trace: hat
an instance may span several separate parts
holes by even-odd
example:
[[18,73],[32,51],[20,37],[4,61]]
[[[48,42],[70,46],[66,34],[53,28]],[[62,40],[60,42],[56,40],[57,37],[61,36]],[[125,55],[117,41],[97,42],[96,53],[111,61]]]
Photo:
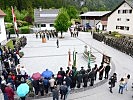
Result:
[[1,84],[2,84],[6,85],[6,81],[4,80],[2,80]]

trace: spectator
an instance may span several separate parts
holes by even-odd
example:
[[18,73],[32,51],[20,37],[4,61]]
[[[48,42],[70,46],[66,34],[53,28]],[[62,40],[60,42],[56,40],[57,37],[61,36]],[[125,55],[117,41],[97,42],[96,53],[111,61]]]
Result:
[[53,88],[54,90],[55,80],[53,75],[49,81],[51,91],[52,93]]
[[123,94],[123,91],[125,83],[123,78],[121,78],[119,86],[119,93]]
[[59,90],[55,84],[53,91],[52,92],[53,96],[53,100],[59,100]]
[[8,83],[6,88],[5,86],[5,93],[7,94],[8,98],[8,100],[14,100],[14,96],[15,94],[12,88],[11,89],[11,84],[9,83]]

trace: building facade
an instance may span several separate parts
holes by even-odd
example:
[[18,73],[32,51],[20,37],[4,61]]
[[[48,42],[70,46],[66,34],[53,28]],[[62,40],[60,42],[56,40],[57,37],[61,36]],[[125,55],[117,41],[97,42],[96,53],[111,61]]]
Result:
[[2,43],[6,41],[7,40],[6,33],[4,19],[5,14],[6,15],[1,9],[0,11],[0,43]]
[[96,25],[99,21],[104,20],[102,21],[107,21],[108,17],[107,19],[109,13],[111,12],[109,11],[89,11],[91,12],[87,12],[85,13],[80,15],[81,19],[81,24],[84,25],[87,23],[90,23],[88,24],[92,27],[96,27]]
[[108,18],[107,26],[107,30],[109,33],[109,31],[113,32],[114,31],[118,32],[122,34],[129,34],[133,35],[133,2],[125,0],[119,5],[117,5],[119,6],[115,8],[110,14]]
[[57,15],[58,17],[59,9],[43,9],[39,8],[41,9],[34,9],[34,22],[35,26],[38,31],[43,30],[54,30],[54,20],[55,22]]

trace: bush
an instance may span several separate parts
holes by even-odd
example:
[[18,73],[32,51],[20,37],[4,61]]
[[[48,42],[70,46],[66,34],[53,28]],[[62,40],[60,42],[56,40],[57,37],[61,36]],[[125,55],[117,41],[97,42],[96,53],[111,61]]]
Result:
[[15,28],[9,28],[10,34],[15,34],[14,29]]
[[20,29],[20,33],[23,34],[29,34],[30,32],[30,30],[28,26],[24,26],[26,27],[21,27]]
[[28,24],[28,22],[19,20],[17,20],[17,26],[20,27],[27,26]]

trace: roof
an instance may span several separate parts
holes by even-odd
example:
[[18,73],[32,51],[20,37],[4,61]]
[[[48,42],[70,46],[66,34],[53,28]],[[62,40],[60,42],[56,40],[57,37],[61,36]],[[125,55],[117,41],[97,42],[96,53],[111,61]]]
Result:
[[6,16],[6,15],[0,8],[0,16]]
[[34,9],[34,20],[35,18],[34,22],[37,23],[54,23],[55,20],[58,15],[59,11],[59,9]]
[[105,15],[111,12],[112,11],[89,11],[91,12],[86,12],[86,13],[79,15],[82,16],[94,16],[92,17],[96,16],[100,16],[100,17]]
[[110,13],[110,15],[119,8],[122,4],[127,3],[133,10],[133,1],[128,0],[124,0]]
[[100,23],[105,26],[107,25],[107,21],[99,21],[96,25],[99,23]]

